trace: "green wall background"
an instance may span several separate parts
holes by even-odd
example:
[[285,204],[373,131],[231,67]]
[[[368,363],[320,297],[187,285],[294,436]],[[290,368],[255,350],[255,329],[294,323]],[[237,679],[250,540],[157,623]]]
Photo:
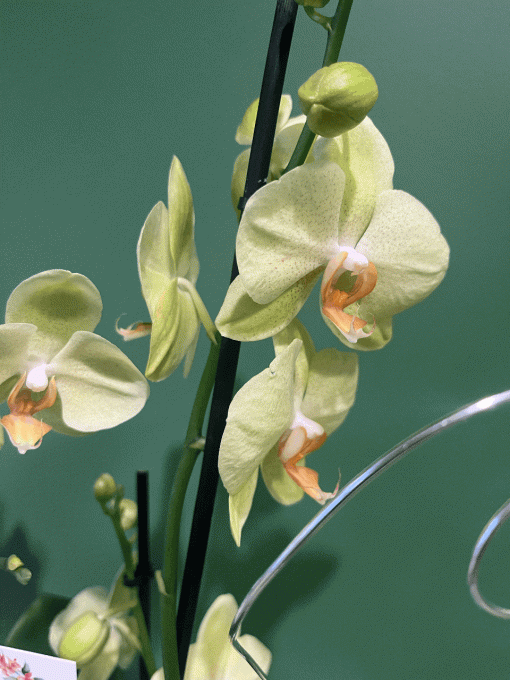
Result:
[[[21,280],[52,267],[86,274],[102,292],[105,312],[96,332],[121,345],[113,324],[122,312],[126,321],[148,319],[137,276],[135,246],[145,217],[157,200],[166,200],[167,175],[173,153],[181,159],[194,193],[197,247],[201,264],[199,291],[214,318],[226,290],[237,228],[229,197],[230,173],[238,151],[233,134],[248,104],[258,95],[274,10],[274,0],[177,3],[160,0],[4,0],[0,6],[2,45],[2,220],[0,304]],[[339,466],[344,482],[408,434],[463,404],[509,387],[508,200],[508,6],[504,0],[482,5],[474,0],[416,2],[355,0],[340,59],[361,62],[375,75],[381,94],[371,116],[389,143],[396,163],[395,186],[417,196],[436,216],[453,251],[447,279],[427,301],[396,318],[394,340],[380,352],[362,355],[358,400],[344,425],[313,458],[325,488],[333,487]],[[510,669],[509,622],[492,619],[472,602],[464,579],[472,548],[487,519],[510,495],[508,409],[502,408],[429,442],[367,488],[310,542],[262,596],[243,626],[273,650],[272,678],[347,680],[508,680]],[[0,453],[0,554],[18,553],[35,572],[25,589],[0,572],[0,640],[35,595],[42,591],[72,596],[87,586],[109,584],[120,563],[120,552],[90,490],[97,475],[108,470],[133,498],[136,469],[147,468],[150,472],[152,547],[155,568],[161,565],[162,513],[208,342],[202,331],[197,357],[187,381],[179,370],[165,382],[151,385],[151,397],[140,416],[115,429],[78,439],[49,433],[42,447],[21,457],[8,441]],[[229,535],[226,491],[219,489],[213,522],[214,530],[199,607],[200,617],[219,593],[232,592],[239,602],[259,575],[318,509],[309,498],[293,508],[277,507],[261,484],[238,551]],[[284,91],[296,96],[298,86],[320,66],[325,40],[320,29],[300,11]],[[510,526],[500,531],[484,561],[481,577],[482,592],[502,605],[509,603]],[[272,356],[271,342],[242,347],[239,384],[266,367]],[[318,316],[316,291],[301,314],[319,349],[337,343]],[[148,340],[121,346],[142,371],[146,364]],[[192,504],[187,502],[185,527],[189,527]]]

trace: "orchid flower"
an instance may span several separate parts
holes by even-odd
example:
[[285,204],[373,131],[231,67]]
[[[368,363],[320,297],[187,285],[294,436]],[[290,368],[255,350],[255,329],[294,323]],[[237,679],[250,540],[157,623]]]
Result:
[[322,491],[318,484],[318,473],[304,466],[304,456],[319,448],[330,434],[341,425],[354,401],[358,376],[357,354],[328,349],[316,352],[311,339],[303,325],[296,319],[282,332],[273,338],[276,356],[270,366],[250,380],[237,392],[230,406],[219,453],[219,470],[222,481],[229,494],[229,506],[231,530],[236,543],[240,545],[241,531],[250,511],[258,477],[259,465],[266,485],[274,499],[286,506],[299,501],[305,492],[321,504],[335,495],[337,489],[332,493]]
[[[185,669],[184,680],[257,680],[258,676],[245,659],[234,649],[229,640],[228,633],[234,617],[238,608],[235,598],[230,594],[224,594],[217,597],[206,613],[199,627],[196,642],[190,645]],[[271,662],[271,653],[258,639],[251,635],[245,634],[239,637],[239,642],[256,661],[267,675]],[[151,680],[165,680],[162,667],[152,676]]]
[[136,322],[125,329],[116,328],[126,341],[151,334],[150,351],[145,374],[150,381],[159,381],[168,377],[184,358],[184,377],[188,375],[195,353],[201,322],[212,342],[216,342],[214,325],[195,287],[199,271],[199,265],[194,240],[194,214],[191,190],[180,161],[174,156],[171,164],[168,186],[168,210],[162,201],[156,204],[147,218],[141,231],[137,247],[138,270],[143,294],[153,323]]
[[257,340],[271,336],[283,329],[298,313],[319,277],[323,275],[320,304],[323,318],[336,336],[349,347],[368,350],[381,348],[392,338],[392,316],[424,299],[443,279],[448,264],[449,248],[434,217],[419,201],[403,191],[392,189],[393,161],[386,143],[368,117],[355,128],[335,138],[318,140],[313,150],[313,159],[258,190],[247,202],[237,236],[236,254],[240,274],[231,285],[216,321],[217,327],[223,335],[239,340]]
[[52,429],[63,434],[79,435],[113,427],[135,416],[144,406],[149,394],[147,381],[137,368],[116,346],[92,332],[100,320],[102,309],[101,297],[93,283],[83,275],[57,269],[39,273],[27,279],[17,286],[7,301],[5,324],[0,326],[0,401],[6,401],[11,412],[0,419],[14,446],[22,453],[40,446],[43,436]]
[[124,569],[121,569],[112,586],[109,595],[103,587],[93,587],[84,589],[74,597],[63,611],[59,613],[50,625],[49,634],[49,644],[57,656],[75,661],[80,671],[79,680],[108,680],[116,667],[127,668],[140,648],[135,617],[129,615],[129,611],[137,602],[133,589],[126,587],[123,582]]

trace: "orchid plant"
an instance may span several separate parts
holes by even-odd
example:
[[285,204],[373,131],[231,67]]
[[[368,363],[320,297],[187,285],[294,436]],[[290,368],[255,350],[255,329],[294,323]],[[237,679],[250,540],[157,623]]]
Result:
[[[264,87],[245,113],[234,136],[237,143],[246,146],[234,162],[230,193],[238,224],[233,277],[214,322],[201,297],[192,192],[181,161],[174,155],[170,164],[167,203],[157,202],[142,225],[136,249],[139,281],[150,318],[114,328],[126,342],[150,336],[144,373],[115,345],[94,333],[103,312],[100,292],[85,275],[55,268],[37,273],[17,285],[6,302],[5,323],[0,326],[0,400],[10,411],[0,418],[0,432],[29,462],[35,448],[50,446],[52,437],[89,435],[121,424],[137,416],[149,398],[149,383],[167,380],[182,363],[184,378],[190,374],[202,325],[210,341],[210,354],[199,385],[180,464],[172,471],[163,565],[154,573],[140,571],[136,502],[124,497],[124,488],[107,473],[95,481],[94,494],[103,513],[110,519],[124,559],[109,591],[92,584],[61,605],[58,612],[32,611],[23,616],[11,635],[10,643],[29,625],[45,626],[53,655],[76,661],[80,680],[107,680],[129,667],[139,652],[142,660],[140,677],[147,680],[252,680],[270,672],[272,640],[243,635],[238,640],[259,667],[259,672],[229,644],[229,630],[239,608],[232,594],[222,594],[211,603],[192,644],[191,639],[217,481],[228,502],[232,539],[239,547],[260,476],[268,492],[264,497],[269,513],[277,502],[290,514],[306,494],[321,507],[337,496],[343,459],[324,456],[328,471],[321,483],[313,464],[327,438],[342,441],[337,432],[354,406],[359,375],[363,375],[363,353],[384,348],[393,338],[393,317],[425,299],[441,283],[449,264],[449,247],[433,214],[415,197],[393,186],[395,164],[384,135],[367,115],[379,96],[374,76],[358,63],[337,61],[352,2],[341,0],[332,18],[318,11],[328,0],[299,0],[303,12],[327,30],[328,40],[324,65],[297,91],[302,113],[293,117],[293,98],[282,92],[283,76]],[[181,582],[178,577],[179,529],[186,491],[194,463],[203,451],[204,460],[187,560]],[[271,339],[275,357],[233,393],[239,342],[251,343]],[[307,329],[297,316],[319,282],[317,294],[322,319],[331,331],[330,346],[316,350],[312,328]],[[153,577],[159,591],[162,615],[161,655],[150,632],[142,592]],[[0,567],[13,573],[21,584],[29,582],[30,571],[16,555],[0,558]],[[275,22],[296,21],[296,3],[279,0]],[[441,332],[434,319],[430,319],[430,334]],[[205,433],[206,409],[211,399],[211,416]],[[2,660],[4,672],[18,670]]]

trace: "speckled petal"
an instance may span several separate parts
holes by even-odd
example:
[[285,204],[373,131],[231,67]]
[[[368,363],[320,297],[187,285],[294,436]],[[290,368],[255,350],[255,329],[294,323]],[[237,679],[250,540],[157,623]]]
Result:
[[259,189],[248,201],[239,226],[236,244],[236,252],[240,276],[250,297],[259,304],[266,304],[274,300],[290,287],[318,267],[325,266],[338,249],[338,218],[344,187],[344,174],[335,162],[321,161],[298,167],[277,180]]
[[225,299],[215,322],[217,328],[223,336],[242,341],[255,341],[270,337],[283,330],[298,313],[306,301],[323,269],[319,268],[301,279],[272,302],[266,305],[261,305],[254,302],[248,294],[239,275],[230,286]]
[[318,159],[329,159],[337,163],[345,175],[345,187],[338,225],[338,240],[341,245],[354,246],[369,225],[378,194],[393,187],[394,164],[389,147],[381,134],[367,116],[357,127],[337,137],[330,139],[319,138],[312,149],[314,157]]
[[361,301],[358,316],[370,319],[373,314],[377,326],[379,318],[387,318],[412,306],[427,297],[441,282],[446,272],[449,256],[449,248],[434,217],[420,201],[403,191],[395,190],[382,192],[378,197],[375,210],[369,227],[357,245],[356,250],[366,256],[376,267],[378,275],[377,283],[373,291]]

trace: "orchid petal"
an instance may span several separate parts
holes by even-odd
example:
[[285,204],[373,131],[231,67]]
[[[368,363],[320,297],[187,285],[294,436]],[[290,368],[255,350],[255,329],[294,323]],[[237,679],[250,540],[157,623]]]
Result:
[[13,386],[13,376],[18,376],[27,370],[27,362],[29,354],[29,347],[32,338],[37,329],[33,324],[23,323],[9,323],[0,325],[0,355],[2,359],[0,366],[0,402],[5,401]]
[[305,276],[320,266],[325,266],[338,249],[338,217],[344,186],[344,174],[335,163],[327,160],[298,167],[258,190],[248,201],[239,226],[236,245],[236,251],[240,275],[248,293],[256,303],[265,304],[272,301]]
[[258,469],[255,469],[252,475],[240,490],[235,495],[229,495],[229,508],[230,524],[232,535],[238,547],[240,546],[242,529],[250,512],[257,484],[258,476]]
[[177,276],[187,278],[195,285],[199,272],[199,264],[194,241],[194,224],[195,220],[191,190],[182,166],[178,158],[174,156],[172,160],[169,176],[168,189],[168,226],[170,254],[177,269]]
[[50,626],[49,633],[49,644],[56,655],[58,655],[59,648],[62,637],[64,633],[73,623],[77,619],[87,611],[91,611],[101,615],[107,609],[108,597],[105,589],[101,587],[92,587],[85,589],[78,593],[60,613],[53,620]]
[[289,162],[305,123],[306,119],[306,115],[300,115],[290,119],[275,137],[270,162],[268,181],[272,181],[281,177],[283,171],[287,166]]
[[[259,97],[250,104],[244,115],[241,123],[237,129],[235,139],[238,144],[245,145],[251,144],[252,142],[259,102]],[[281,96],[276,126],[276,135],[281,130],[288,121],[292,108],[292,99],[290,95],[285,94]]]
[[[151,335],[150,352],[145,373],[147,378],[153,381],[159,381],[168,377],[177,367],[187,354],[194,355],[200,324],[195,306],[188,292],[179,288],[177,278],[164,282],[165,288],[159,286],[154,289],[154,293],[159,294],[159,298],[146,299],[153,323]],[[185,367],[188,371],[191,363],[187,361]]]
[[[56,379],[58,393],[61,403],[63,424],[82,432],[92,432],[113,427],[135,416],[143,407],[148,397],[149,389],[144,377],[129,359],[114,345],[103,338],[87,331],[77,331],[62,350],[55,356],[51,363]],[[46,411],[43,420],[52,426],[56,431],[60,431],[58,409],[52,407]]]
[[114,636],[110,635],[109,639],[100,654],[92,661],[88,663],[81,669],[79,674],[80,680],[107,680],[112,674],[118,664],[119,658],[119,642]]
[[300,351],[296,360],[295,369],[295,385],[294,402],[296,410],[300,408],[309,378],[309,367],[316,352],[313,342],[308,332],[302,323],[296,317],[286,328],[273,337],[274,350],[276,356],[286,349],[296,337],[304,343]]
[[226,424],[219,451],[219,470],[223,483],[230,495],[236,495],[251,477],[264,458],[292,422],[294,409],[294,367],[302,342],[297,338],[291,345],[274,359],[269,367],[249,380],[234,396],[229,409]]
[[394,164],[390,150],[384,138],[367,116],[359,125],[346,133],[331,139],[319,138],[312,149],[313,156],[319,160],[330,160],[336,162],[345,174],[345,187],[339,215],[338,232],[339,244],[354,247],[369,225],[378,194],[393,187]]
[[[304,124],[306,120],[306,116],[302,115],[290,119],[280,131],[276,134],[270,161],[268,177],[267,181],[270,182],[279,178],[289,162]],[[239,218],[241,213],[238,209],[239,200],[244,194],[248,166],[250,154],[250,149],[245,149],[235,160],[231,183],[231,194],[232,204]]]
[[256,304],[248,294],[240,275],[235,279],[228,289],[226,297],[215,321],[216,327],[223,336],[242,341],[255,341],[270,337],[282,331],[298,313],[306,301],[321,273],[322,269],[318,268],[302,278],[269,304],[265,305]]
[[[286,471],[278,455],[278,444],[276,444],[264,459],[261,464],[261,471],[264,482],[269,492],[276,501],[284,505],[290,505],[296,503],[302,499],[304,495],[304,491],[293,481]],[[297,462],[298,467],[304,465],[306,459],[303,458]]]
[[56,269],[42,272],[31,277],[20,283],[11,294],[6,304],[6,323],[30,323],[37,326],[37,335],[32,338],[31,351],[45,363],[67,342],[74,332],[81,330],[93,331],[99,322],[102,311],[102,301],[98,290],[87,277],[65,270]]
[[[448,265],[449,249],[437,223],[431,213],[415,198],[403,191],[396,190],[382,192],[378,197],[373,217],[369,227],[355,248],[374,263],[378,274],[377,284],[372,292],[360,301],[359,314],[362,318],[374,318],[377,327],[380,319],[389,318],[422,300],[437,287],[444,277]],[[366,338],[365,343],[370,343],[370,338]]]
[[303,414],[321,425],[328,436],[340,426],[354,402],[358,379],[358,357],[356,353],[341,352],[332,348],[322,350],[314,355],[310,364],[307,389],[301,407]]
[[[228,675],[217,679],[221,680],[258,680],[259,677],[244,658],[230,645],[228,651],[228,657],[226,663],[228,670]],[[239,642],[242,646],[258,664],[263,671],[267,674],[271,665],[272,655],[269,649],[255,637],[245,633],[238,638]]]
[[[224,671],[230,645],[228,634],[232,621],[237,611],[237,604],[233,596],[229,594],[224,594],[217,597],[206,613],[199,627],[195,647],[196,653],[202,663],[208,670],[208,678],[221,678]],[[193,673],[188,663],[186,667],[185,678],[194,680],[198,676]]]
[[153,207],[145,221],[141,231],[137,245],[137,257],[139,276],[141,283],[143,296],[147,300],[152,297],[153,279],[155,275],[169,279],[176,277],[176,265],[171,256],[168,226],[168,211],[164,203],[160,201]]
[[234,163],[234,165],[231,182],[231,196],[232,204],[238,218],[240,218],[241,212],[238,207],[239,205],[239,201],[244,194],[248,166],[250,154],[250,149],[246,149],[238,155]]

